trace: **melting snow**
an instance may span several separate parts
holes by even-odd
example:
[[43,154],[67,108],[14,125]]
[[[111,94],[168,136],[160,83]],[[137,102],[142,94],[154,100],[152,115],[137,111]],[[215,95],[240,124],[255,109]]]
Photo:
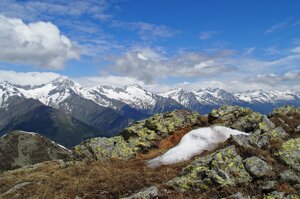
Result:
[[148,166],[153,167],[164,165],[174,164],[180,162],[188,160],[194,156],[201,153],[206,150],[212,150],[216,144],[226,141],[230,136],[230,135],[247,134],[243,132],[225,127],[219,126],[214,126],[212,127],[200,128],[191,131],[183,137],[178,145],[174,147],[169,150],[164,154],[153,159],[147,162]]

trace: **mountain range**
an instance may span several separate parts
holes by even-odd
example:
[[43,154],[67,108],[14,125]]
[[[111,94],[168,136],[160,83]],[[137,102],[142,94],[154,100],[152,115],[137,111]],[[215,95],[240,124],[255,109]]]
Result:
[[267,113],[273,109],[287,104],[296,106],[300,106],[300,92],[288,91],[250,91],[235,93],[230,92],[217,88],[211,88],[188,91],[189,90],[177,89],[171,90],[167,92],[158,94],[148,91],[138,85],[131,85],[120,88],[106,85],[89,88],[80,85],[67,78],[62,77],[45,84],[33,86],[22,86],[7,82],[0,82],[0,136],[13,130],[21,130],[38,132],[63,145],[71,147],[88,138],[93,137],[110,137],[116,135],[123,129],[131,124],[135,121],[146,118],[153,114],[171,111],[176,109],[179,110],[187,109],[204,114],[223,105],[236,105],[249,107],[261,113]]

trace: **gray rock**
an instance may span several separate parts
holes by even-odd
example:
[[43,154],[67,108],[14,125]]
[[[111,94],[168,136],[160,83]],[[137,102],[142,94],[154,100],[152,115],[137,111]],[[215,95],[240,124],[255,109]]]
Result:
[[250,197],[248,196],[244,196],[242,193],[238,192],[238,193],[231,195],[223,199],[250,199]]
[[300,193],[300,184],[296,184],[292,186],[294,187],[294,189]]
[[[180,176],[173,179],[166,184],[176,190],[183,191],[198,191],[210,189],[212,185],[229,186],[234,186],[240,184],[246,183],[251,181],[252,179],[248,172],[245,169],[243,163],[242,158],[237,152],[234,145],[219,150],[212,154],[205,157],[198,158],[191,164],[184,168]],[[235,175],[238,173],[240,175]]]
[[283,192],[274,191],[270,193],[266,196],[272,197],[278,199],[283,199],[284,198],[284,194],[286,193]]
[[297,133],[300,133],[300,123],[295,129],[296,134]]
[[300,184],[300,177],[292,170],[287,170],[283,172],[280,175],[280,179],[287,182],[291,184]]
[[262,177],[270,175],[270,174],[272,170],[271,166],[269,166],[266,162],[259,158],[255,156],[248,158],[245,160],[244,161],[246,170],[251,174],[254,176],[259,178]]
[[263,117],[264,116],[260,114],[252,111],[251,109],[237,106],[224,106],[218,109],[215,109],[209,114],[208,119],[209,117],[209,122],[216,124],[217,124],[235,129],[245,132],[253,132],[258,128],[258,124],[262,121]]
[[261,187],[262,190],[269,191],[274,191],[275,189],[276,183],[278,182],[274,181],[267,181],[263,183]]
[[231,139],[233,142],[234,143],[240,146],[247,147],[251,147],[251,144],[250,146],[248,135],[240,134],[238,135],[231,135]]
[[122,199],[150,199],[154,198],[158,196],[158,191],[159,191],[157,187],[156,186],[152,186],[148,188],[146,188],[144,189],[139,192],[132,195],[128,197]]
[[281,147],[279,151],[275,154],[278,158],[292,169],[298,172],[300,172],[300,138],[294,138],[296,139],[291,139],[284,142]]

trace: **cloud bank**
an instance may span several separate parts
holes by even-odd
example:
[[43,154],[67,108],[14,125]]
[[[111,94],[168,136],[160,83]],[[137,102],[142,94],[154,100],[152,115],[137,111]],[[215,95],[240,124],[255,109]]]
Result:
[[56,73],[50,72],[20,72],[10,71],[0,70],[0,81],[7,81],[14,84],[25,85],[38,85],[42,84],[47,83],[59,77],[61,77],[61,75]]
[[224,59],[232,53],[225,51],[218,53],[218,55],[192,52],[182,53],[177,54],[171,57],[166,56],[162,53],[156,50],[149,48],[141,48],[139,49],[133,49],[129,51],[118,57],[115,57],[112,59],[113,63],[110,67],[112,70],[118,73],[122,76],[134,77],[148,84],[152,83],[161,78],[170,77],[191,77],[191,78],[212,76],[221,73],[226,73],[237,70],[235,66],[224,63]]
[[63,69],[66,61],[72,59],[79,59],[79,52],[69,38],[61,34],[60,29],[50,22],[42,22],[42,21],[26,24],[20,19],[14,18],[10,18],[0,15],[0,61],[10,63],[27,64],[42,68],[55,69]]

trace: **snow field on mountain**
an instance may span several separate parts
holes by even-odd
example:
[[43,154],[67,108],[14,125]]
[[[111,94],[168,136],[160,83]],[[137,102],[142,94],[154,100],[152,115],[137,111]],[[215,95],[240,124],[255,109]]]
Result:
[[247,102],[252,104],[259,103],[269,103],[273,104],[287,102],[293,102],[300,99],[300,92],[288,91],[248,91],[237,93],[233,93],[217,88],[210,88],[194,90],[190,91],[181,89],[174,89],[164,93],[156,94],[146,90],[138,85],[130,85],[122,88],[104,85],[91,88],[82,86],[64,77],[62,77],[52,81],[47,84],[26,87],[5,82],[0,82],[0,108],[6,108],[9,103],[9,98],[13,96],[18,96],[22,98],[31,98],[36,99],[47,105],[58,109],[64,102],[75,94],[81,97],[92,101],[101,106],[116,109],[118,108],[121,102],[137,109],[148,110],[152,110],[163,96],[166,99],[172,99],[183,106],[189,108],[194,107],[194,105],[212,105],[217,106],[228,105]]
[[240,131],[231,129],[226,127],[218,126],[213,126],[211,127],[199,128],[191,131],[184,136],[183,137],[178,145],[170,149],[162,155],[148,161],[147,162],[148,167],[156,167],[162,165],[166,165],[173,164],[188,160],[194,156],[200,154],[206,150],[212,150],[216,144],[226,141],[231,135],[236,135],[243,134],[248,135],[248,134]]

